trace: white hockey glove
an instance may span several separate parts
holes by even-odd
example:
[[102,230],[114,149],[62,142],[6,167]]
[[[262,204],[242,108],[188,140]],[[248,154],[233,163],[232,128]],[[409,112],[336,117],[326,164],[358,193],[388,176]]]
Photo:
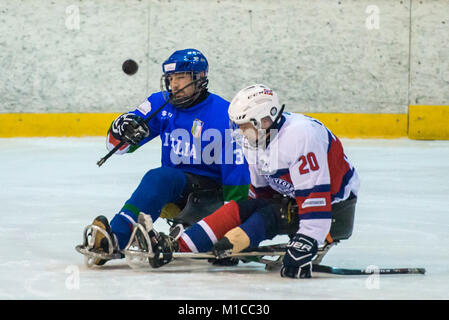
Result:
[[114,138],[127,143],[134,146],[138,144],[144,139],[149,136],[150,132],[148,127],[143,118],[139,116],[132,113],[124,113],[115,119],[111,127],[111,133]]
[[291,239],[287,246],[286,253],[283,259],[283,266],[281,269],[280,273],[282,277],[299,278],[312,278],[312,259],[316,256],[318,248],[318,244],[316,240],[312,238],[302,234],[298,233]]

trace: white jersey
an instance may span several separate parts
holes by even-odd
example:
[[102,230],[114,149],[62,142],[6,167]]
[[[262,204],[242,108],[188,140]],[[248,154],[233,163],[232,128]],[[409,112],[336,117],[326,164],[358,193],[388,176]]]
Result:
[[290,197],[297,201],[300,220],[298,232],[316,239],[319,244],[323,243],[330,230],[332,213],[331,205],[348,198],[351,192],[356,195],[359,188],[359,181],[357,173],[345,155],[340,141],[320,121],[301,114],[291,114],[285,112],[278,132],[265,150],[255,150],[244,148],[244,153],[249,165],[251,180],[250,196],[256,198],[271,197],[274,191]]

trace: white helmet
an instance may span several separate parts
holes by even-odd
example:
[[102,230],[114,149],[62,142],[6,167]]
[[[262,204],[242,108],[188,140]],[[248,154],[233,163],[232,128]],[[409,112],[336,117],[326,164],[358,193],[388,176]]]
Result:
[[273,122],[274,122],[280,110],[277,94],[273,90],[262,84],[254,84],[256,85],[249,86],[239,91],[231,102],[228,111],[230,120],[239,125],[244,123],[251,122],[258,129],[260,129],[261,118],[270,117]]
[[[244,135],[252,147],[257,146],[257,141],[261,138],[265,137],[266,133],[276,125],[280,119],[284,106],[280,107],[277,94],[268,87],[262,84],[256,84],[240,90],[232,100],[229,107],[228,112],[230,120],[230,126],[236,133],[239,126],[246,123],[252,123],[256,130],[260,131],[259,139],[249,133],[238,132],[238,135]],[[271,127],[267,129],[262,129],[261,124],[261,120],[268,117],[271,119],[273,123]],[[237,142],[241,141],[241,136],[237,141]]]

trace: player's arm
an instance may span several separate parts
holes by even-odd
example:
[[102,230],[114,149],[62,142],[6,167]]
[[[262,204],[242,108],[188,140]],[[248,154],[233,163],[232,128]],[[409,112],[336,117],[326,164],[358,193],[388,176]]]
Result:
[[262,198],[272,198],[274,194],[278,193],[270,187],[263,176],[262,176],[257,173],[257,169],[256,165],[252,164],[249,164],[250,177],[251,183],[249,189],[249,198],[257,199]]
[[108,131],[107,138],[107,149],[111,150],[124,139],[126,143],[115,153],[120,154],[129,153],[134,151],[147,142],[159,135],[160,125],[159,121],[156,116],[149,121],[145,121],[146,118],[151,115],[151,104],[152,96],[151,96],[141,104],[138,108],[133,111],[122,114],[113,121]]
[[[248,198],[249,191],[250,177],[248,166],[248,164],[244,156],[242,149],[223,131],[222,133],[225,138],[222,153],[222,159],[221,171],[223,194],[224,203],[226,203],[232,200],[236,201]],[[229,146],[232,146],[232,162],[228,159],[227,154]],[[225,128],[227,128],[229,121],[225,122]]]
[[223,198],[225,203],[226,203],[232,200],[236,201],[248,198],[249,190],[249,174],[248,169],[246,162],[242,164],[234,164],[232,165],[226,164],[222,166],[222,176]]
[[320,140],[318,135],[312,131],[307,133],[305,140],[297,149],[296,153],[297,157],[291,167],[289,168],[290,174],[295,190],[296,201],[298,205],[299,224],[297,233],[292,238],[288,245],[287,251],[283,261],[283,267],[280,275],[295,278],[307,278],[311,276],[311,262],[316,254],[319,245],[323,243],[330,229],[332,215],[330,185],[330,178],[327,160],[327,152],[326,145]]

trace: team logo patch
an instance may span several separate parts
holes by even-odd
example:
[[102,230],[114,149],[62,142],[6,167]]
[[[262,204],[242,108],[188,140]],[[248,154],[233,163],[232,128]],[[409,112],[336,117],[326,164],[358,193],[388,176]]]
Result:
[[303,209],[309,207],[319,207],[326,206],[326,199],[324,198],[311,198],[307,199],[303,202],[302,207]]
[[170,118],[174,115],[170,112],[167,112],[166,110],[163,110],[161,114],[163,118],[168,117]]
[[176,68],[176,63],[171,63],[164,65],[164,72],[174,71]]
[[293,185],[289,182],[280,178],[274,178],[268,175],[265,175],[265,178],[268,183],[272,189],[273,189],[279,193],[290,196],[290,197],[294,198],[295,190]]
[[143,115],[147,115],[151,110],[151,103],[147,100],[137,107],[137,111],[138,109]]
[[273,93],[272,90],[264,89],[264,92],[263,93],[267,95],[271,95],[272,97]]
[[204,123],[204,122],[198,119],[196,119],[193,121],[193,125],[191,131],[193,137],[198,138],[200,137],[201,133]]

